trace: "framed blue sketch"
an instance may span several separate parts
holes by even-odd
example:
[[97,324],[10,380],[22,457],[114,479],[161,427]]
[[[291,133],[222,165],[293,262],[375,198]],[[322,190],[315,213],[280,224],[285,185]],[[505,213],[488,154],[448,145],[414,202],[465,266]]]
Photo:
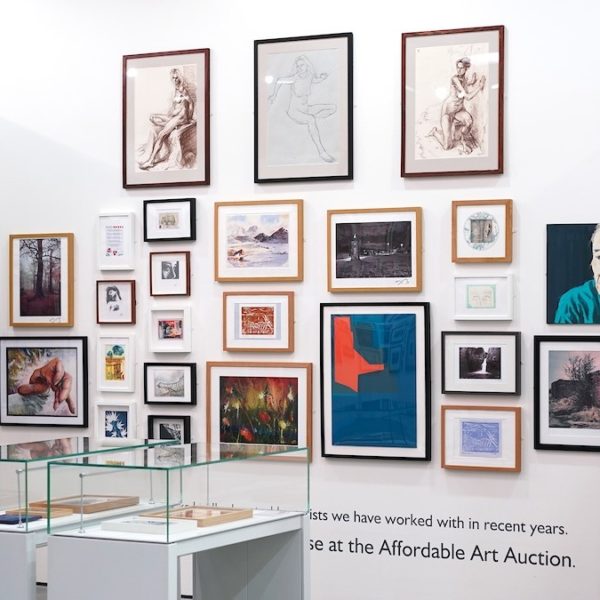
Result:
[[135,404],[127,402],[98,402],[96,406],[97,410],[96,418],[97,434],[97,439],[101,445],[110,446],[128,445],[135,441],[136,435],[136,423]]
[[519,472],[521,467],[521,409],[517,407],[473,406],[442,406],[442,467],[448,469],[459,469]]
[[343,303],[339,304],[321,304],[321,421],[322,455],[328,457],[341,457],[430,460],[430,364],[429,341],[429,303]]

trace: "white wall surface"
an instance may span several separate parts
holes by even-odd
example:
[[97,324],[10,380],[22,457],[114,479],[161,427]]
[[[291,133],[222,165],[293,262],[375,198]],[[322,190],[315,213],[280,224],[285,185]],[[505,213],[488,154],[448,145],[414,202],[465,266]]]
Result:
[[[600,5],[582,0],[559,2],[490,1],[422,2],[307,0],[300,2],[229,0],[23,0],[3,4],[0,60],[3,83],[0,95],[0,253],[0,335],[23,334],[8,327],[8,234],[73,231],[76,238],[76,326],[59,334],[89,335],[91,425],[95,402],[95,337],[113,328],[95,326],[95,281],[101,277],[95,265],[95,230],[98,212],[113,209],[135,210],[138,220],[137,268],[138,326],[113,329],[136,332],[138,365],[136,391],[140,432],[145,433],[146,414],[142,394],[142,362],[156,358],[146,351],[146,320],[149,309],[147,258],[150,247],[141,243],[142,200],[195,196],[198,202],[198,241],[171,246],[192,249],[193,352],[185,358],[199,363],[199,405],[191,411],[193,438],[203,440],[205,420],[204,365],[207,360],[241,360],[221,351],[221,299],[223,290],[274,289],[296,291],[296,350],[289,360],[315,363],[312,509],[328,513],[329,521],[312,521],[311,538],[339,542],[343,552],[312,552],[312,600],[480,599],[597,599],[600,595],[600,527],[596,512],[600,486],[598,453],[533,451],[533,334],[598,333],[598,327],[552,327],[545,324],[545,223],[598,222],[597,176],[600,139],[597,114],[600,95],[598,33]],[[319,352],[319,302],[429,300],[432,310],[432,462],[325,460],[320,457],[318,368]],[[400,178],[400,52],[401,32],[505,24],[506,29],[505,175],[408,180]],[[354,181],[264,185],[253,184],[253,39],[353,31],[354,35],[354,108],[355,174]],[[121,55],[201,47],[211,48],[211,92],[212,184],[208,187],[127,191],[121,188]],[[440,469],[440,405],[446,401],[440,394],[440,330],[484,328],[523,332],[522,396],[478,403],[520,405],[523,410],[523,468],[520,474],[451,472]],[[326,292],[326,212],[328,208],[422,206],[424,211],[424,292],[400,295],[371,294],[333,295]],[[213,282],[213,202],[219,201],[302,197],[305,201],[305,281],[297,284],[227,285]],[[450,213],[452,199],[512,198],[514,202],[514,260],[507,267],[455,266],[450,261]],[[453,276],[512,272],[516,277],[515,319],[509,324],[459,324],[453,321]],[[418,545],[443,542],[469,549],[496,550],[500,560],[508,549],[572,556],[572,568],[544,567],[488,561],[415,559],[376,555],[383,539]],[[485,520],[564,525],[566,535],[524,534],[352,523],[354,511],[376,515],[457,516]],[[0,426],[0,442],[31,440],[75,431]],[[356,538],[375,545],[373,556],[349,554],[348,542]],[[350,523],[332,524],[331,512],[350,512]],[[24,333],[53,335],[48,329]]]

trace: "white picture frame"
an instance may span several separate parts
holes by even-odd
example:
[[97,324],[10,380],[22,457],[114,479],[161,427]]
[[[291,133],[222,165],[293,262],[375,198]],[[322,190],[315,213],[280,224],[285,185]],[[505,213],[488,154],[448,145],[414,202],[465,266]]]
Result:
[[115,271],[119,270],[126,271],[134,270],[135,266],[134,250],[135,244],[135,216],[133,212],[123,211],[101,212],[98,218],[98,238],[97,255],[98,269],[102,271]]
[[513,276],[510,274],[501,276],[472,277],[458,276],[454,277],[454,290],[455,306],[454,319],[458,321],[467,320],[498,321],[509,321],[513,320],[514,288]]
[[156,353],[187,353],[191,352],[192,327],[191,316],[191,307],[187,306],[166,306],[161,308],[155,307],[150,311],[149,328],[149,343],[150,351]]
[[137,440],[136,404],[131,402],[119,402],[99,401],[96,405],[96,437],[100,445],[107,446],[121,446],[130,445]]
[[97,390],[105,392],[133,392],[135,388],[135,342],[133,336],[125,335],[115,335],[111,336],[99,336],[97,340]]

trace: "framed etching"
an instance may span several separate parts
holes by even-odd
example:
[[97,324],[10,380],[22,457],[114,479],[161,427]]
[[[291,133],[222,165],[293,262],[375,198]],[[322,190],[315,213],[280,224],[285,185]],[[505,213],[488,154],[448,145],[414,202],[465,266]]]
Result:
[[477,200],[473,201],[452,201],[452,262],[457,263],[512,263],[512,200]]
[[183,307],[175,306],[170,308],[154,309],[151,310],[149,323],[150,328],[149,335],[149,348],[151,352],[160,353],[166,352],[177,353],[186,353],[191,352],[191,340],[192,332],[191,307]]
[[133,392],[135,388],[135,347],[134,336],[99,336],[97,344],[97,386],[99,391],[110,392]]
[[167,415],[148,415],[148,439],[159,440],[175,440],[185,444],[190,443],[191,439],[190,431],[191,429],[191,420],[190,416]]
[[353,37],[351,33],[258,40],[254,42],[254,130],[255,138],[254,179],[256,183],[313,180],[353,179],[352,110],[352,61]]
[[476,277],[461,277],[454,277],[455,302],[454,320],[487,320],[491,321],[500,320],[510,321],[513,317],[513,279],[511,274],[502,276]]
[[171,252],[154,252],[149,254],[150,282],[150,296],[189,296],[191,279],[190,251],[173,251]]
[[431,452],[430,430],[431,421],[429,327],[429,303],[347,303],[343,304],[321,304],[321,421],[322,455],[328,457],[372,458],[430,460]]
[[422,209],[418,207],[409,208],[328,210],[328,291],[333,292],[416,292],[422,289],[421,267],[422,263]]
[[547,225],[547,322],[551,324],[600,324],[600,224],[588,223],[586,224],[563,224]]
[[124,402],[98,402],[96,405],[97,414],[96,415],[97,438],[102,445],[109,446],[116,446],[132,444],[136,437],[136,425],[135,404]]
[[0,425],[54,426],[69,427],[88,427],[88,382],[87,337],[0,337]]
[[208,185],[210,181],[210,138],[209,49],[189,50],[123,56],[123,188],[159,186],[194,185]]
[[15,327],[72,327],[74,323],[74,235],[70,233],[48,233],[44,234],[24,234],[10,235],[9,242],[10,326]]
[[175,405],[195,405],[197,400],[196,363],[144,363],[144,404]]
[[136,284],[135,280],[104,280],[96,282],[96,324],[136,324]]
[[215,254],[215,280],[220,282],[303,281],[303,200],[273,200],[266,201],[215,202],[215,230],[214,234]]
[[408,33],[402,34],[402,136],[401,175],[405,177],[446,175],[501,174],[503,169],[504,32],[504,26],[487,27]]
[[192,241],[196,239],[196,198],[183,198],[168,200],[144,200],[144,219],[143,225],[145,242],[169,241]]
[[600,451],[600,336],[534,336],[534,448],[545,450],[561,450]]
[[442,468],[487,471],[520,472],[521,468],[521,409],[517,407],[473,406],[442,406]]
[[294,352],[294,292],[224,292],[223,297],[223,351],[258,352]]
[[133,270],[135,266],[134,248],[135,240],[135,215],[131,212],[113,212],[100,214],[98,232],[98,270]]
[[312,363],[207,362],[207,444],[247,444],[287,446],[291,449],[311,447],[312,437]]

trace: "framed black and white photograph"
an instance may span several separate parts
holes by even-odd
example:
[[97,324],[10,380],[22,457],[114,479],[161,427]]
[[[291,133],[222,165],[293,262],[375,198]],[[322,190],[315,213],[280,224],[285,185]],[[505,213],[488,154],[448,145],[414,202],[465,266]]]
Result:
[[135,280],[102,280],[96,282],[96,320],[97,324],[136,324],[136,284]]
[[210,181],[210,110],[209,75],[210,49],[189,50],[127,55],[123,58],[123,188],[188,185],[208,185]]
[[98,220],[98,236],[97,255],[98,269],[103,271],[112,270],[120,270],[129,271],[135,268],[134,246],[135,242],[135,216],[133,212],[115,212],[100,213]]
[[153,252],[149,254],[150,282],[150,296],[190,296],[191,268],[190,251],[173,251],[171,252]]
[[396,208],[328,210],[328,291],[333,292],[417,292],[421,290],[422,284],[421,268],[422,262],[422,209],[418,207]]
[[173,307],[155,308],[150,311],[149,328],[149,348],[151,352],[160,353],[186,353],[191,352],[191,341],[192,333],[191,310],[190,306],[171,306]]
[[520,332],[494,332],[466,331],[456,332],[442,331],[442,393],[450,394],[520,395]]
[[196,363],[144,363],[144,404],[182,405],[195,405],[197,400],[197,386]]
[[101,445],[108,446],[113,446],[130,445],[136,441],[136,420],[135,403],[127,402],[109,402],[101,401],[96,404],[96,417],[97,439]]
[[335,34],[256,40],[254,44],[254,126],[255,138],[254,179],[256,183],[309,180],[353,179],[353,153],[352,130],[353,92],[352,69],[353,37],[351,33]]
[[504,26],[485,27],[406,33],[402,34],[402,140],[401,171],[402,177],[484,174],[501,174],[503,170],[504,34]]
[[480,277],[469,277],[459,276],[454,278],[455,302],[454,320],[510,321],[513,317],[513,278],[511,274],[507,275]]
[[190,430],[191,432],[191,420],[190,416],[167,415],[148,415],[148,439],[157,440],[174,440],[185,444],[190,443],[191,439]]
[[192,241],[196,239],[196,198],[181,198],[183,199],[160,200],[144,200],[144,216],[143,225],[145,242],[176,241]]

